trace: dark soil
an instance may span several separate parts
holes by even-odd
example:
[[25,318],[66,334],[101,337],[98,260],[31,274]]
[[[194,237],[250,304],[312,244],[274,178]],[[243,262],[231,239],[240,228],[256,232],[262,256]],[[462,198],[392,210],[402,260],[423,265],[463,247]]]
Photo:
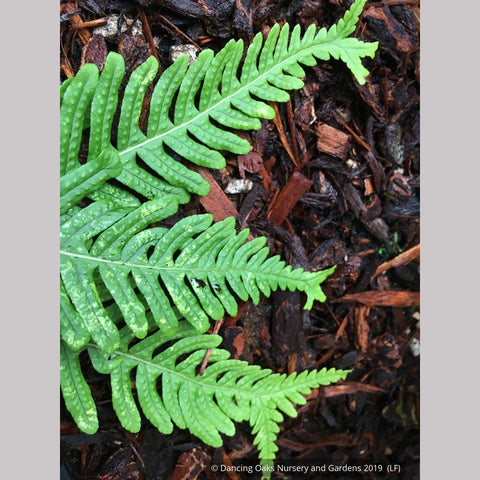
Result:
[[[302,310],[303,297],[298,293],[276,293],[256,306],[242,303],[238,317],[226,318],[219,332],[232,355],[280,372],[327,367],[354,369],[345,382],[313,392],[295,419],[287,419],[282,425],[276,464],[288,466],[326,465],[326,473],[292,474],[276,472],[272,478],[419,479],[419,315],[419,15],[419,1],[409,0],[368,2],[355,36],[366,41],[380,41],[375,58],[363,61],[371,73],[364,87],[357,83],[343,63],[333,60],[308,69],[303,90],[293,92],[290,103],[277,105],[280,121],[265,121],[261,130],[246,135],[254,147],[250,154],[240,157],[229,155],[226,170],[202,173],[213,185],[211,197],[191,200],[172,221],[184,215],[209,211],[219,218],[230,212],[236,213],[239,227],[249,227],[254,236],[265,235],[273,252],[280,254],[295,267],[317,270],[338,265],[323,287],[328,299],[307,312]],[[61,3],[61,80],[76,73],[85,61],[102,66],[108,51],[117,51],[125,57],[128,73],[153,53],[164,70],[170,63],[170,46],[191,44],[217,51],[231,38],[242,38],[247,44],[258,31],[266,32],[275,23],[328,26],[338,21],[351,2],[344,0],[156,0],[121,1],[82,0]],[[146,422],[138,434],[127,433],[119,424],[108,401],[108,382],[101,375],[91,379],[96,398],[106,398],[97,406],[101,428],[95,436],[80,433],[62,404],[61,441],[62,479],[134,480],[223,479],[258,478],[258,473],[248,473],[247,466],[256,464],[257,454],[248,427],[239,424],[235,437],[226,437],[223,449],[209,448],[185,431],[177,430],[171,435],[162,435]],[[118,14],[117,31],[106,39],[86,22],[105,19]],[[250,192],[226,195],[222,193],[231,179],[248,178],[254,183]],[[244,465],[245,471],[212,473],[211,463]],[[387,467],[399,468],[401,473],[387,473]]]

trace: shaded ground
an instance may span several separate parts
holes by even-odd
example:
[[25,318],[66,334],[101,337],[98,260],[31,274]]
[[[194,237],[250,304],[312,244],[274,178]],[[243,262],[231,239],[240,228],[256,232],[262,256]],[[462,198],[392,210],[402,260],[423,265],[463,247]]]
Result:
[[[330,366],[353,370],[346,382],[313,392],[297,418],[284,421],[279,439],[278,464],[299,465],[371,466],[370,471],[296,475],[276,473],[273,478],[321,478],[344,479],[419,478],[419,150],[419,2],[395,0],[368,3],[355,36],[381,43],[374,60],[364,62],[372,75],[361,88],[341,62],[331,61],[308,69],[304,90],[293,93],[289,104],[277,104],[278,120],[263,123],[263,129],[246,135],[254,147],[250,154],[240,157],[230,155],[227,168],[219,172],[200,171],[212,184],[210,196],[190,201],[170,222],[188,214],[211,212],[218,219],[236,213],[239,225],[268,238],[272,252],[279,253],[293,266],[316,270],[338,265],[334,274],[323,284],[328,301],[304,313],[301,294],[279,292],[255,306],[243,303],[236,318],[226,318],[219,331],[232,355],[281,372]],[[61,3],[61,79],[75,74],[82,63],[91,60],[101,66],[108,51],[118,51],[126,58],[128,72],[154,52],[164,69],[170,64],[170,46],[190,44],[218,51],[231,38],[243,38],[247,44],[257,31],[266,31],[275,22],[306,25],[330,26],[342,16],[350,2],[341,0],[299,0],[295,1],[249,0],[116,1],[87,0]],[[100,431],[94,435],[81,435],[62,406],[61,454],[64,478],[110,480],[257,478],[247,472],[211,473],[210,463],[253,465],[256,455],[248,429],[239,424],[235,437],[225,439],[224,448],[214,449],[201,444],[187,432],[178,430],[169,436],[162,435],[146,422],[140,434],[132,435],[120,427],[108,399],[108,386],[100,375],[90,379],[99,407]],[[232,179],[250,179],[253,187],[243,193],[224,193]],[[94,29],[109,17],[114,27],[107,38]],[[400,465],[401,474],[386,475],[386,465]]]

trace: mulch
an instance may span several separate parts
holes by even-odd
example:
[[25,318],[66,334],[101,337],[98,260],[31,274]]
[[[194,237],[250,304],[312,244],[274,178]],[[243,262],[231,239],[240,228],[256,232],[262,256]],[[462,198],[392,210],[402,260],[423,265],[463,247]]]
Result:
[[[279,113],[274,121],[263,121],[260,131],[243,133],[254,149],[244,156],[227,155],[227,167],[220,171],[197,170],[211,185],[210,194],[182,206],[171,223],[186,215],[211,212],[216,221],[235,214],[240,228],[250,228],[252,236],[265,235],[272,253],[279,254],[295,267],[317,270],[338,266],[323,286],[328,301],[315,304],[311,311],[302,311],[302,294],[278,291],[258,304],[242,303],[236,318],[225,318],[219,332],[232,356],[281,372],[328,367],[354,369],[345,382],[313,391],[295,419],[286,418],[279,435],[277,465],[333,465],[338,471],[304,475],[276,472],[272,478],[419,479],[420,253],[419,36],[420,2],[412,0],[387,0],[368,3],[354,35],[367,41],[380,41],[375,58],[363,61],[371,73],[364,86],[358,85],[342,62],[332,60],[307,69],[304,89],[292,93],[290,102],[271,106]],[[161,71],[171,63],[171,46],[190,45],[190,51],[207,48],[217,51],[231,38],[242,38],[247,44],[259,30],[266,33],[275,22],[329,27],[341,17],[350,3],[345,0],[296,0],[291,2],[268,0],[140,0],[136,2],[101,0],[79,0],[60,3],[60,80],[73,76],[85,61],[102,66],[108,51],[117,51],[125,57],[128,73],[152,54],[158,58]],[[257,457],[248,426],[238,425],[235,437],[225,437],[224,447],[215,449],[204,445],[186,431],[176,429],[171,435],[162,435],[145,421],[142,430],[134,435],[121,428],[108,401],[108,383],[99,375],[90,379],[99,407],[100,430],[94,435],[81,434],[61,404],[61,469],[63,479],[133,480],[226,479],[258,478],[258,472],[211,472],[210,464],[253,466]],[[401,469],[390,474],[386,466]]]

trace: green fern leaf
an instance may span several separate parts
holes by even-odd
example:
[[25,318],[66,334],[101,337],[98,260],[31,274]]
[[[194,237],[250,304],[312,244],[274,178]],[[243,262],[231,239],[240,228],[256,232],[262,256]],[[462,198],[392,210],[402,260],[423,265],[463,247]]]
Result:
[[62,337],[72,349],[78,349],[86,339],[85,330],[105,352],[111,352],[119,346],[118,330],[103,304],[107,299],[102,299],[101,288],[111,295],[127,324],[138,338],[144,338],[148,331],[147,311],[151,314],[157,326],[164,331],[178,327],[178,314],[185,318],[201,333],[209,328],[209,318],[217,320],[227,313],[233,316],[237,314],[237,296],[243,300],[251,299],[258,304],[261,294],[268,296],[277,289],[305,292],[306,296],[305,308],[309,309],[315,300],[325,301],[320,285],[335,268],[315,273],[293,268],[276,256],[268,257],[269,251],[264,236],[245,243],[249,233],[248,229],[236,234],[234,217],[212,225],[212,216],[207,214],[188,217],[180,221],[170,229],[146,227],[173,214],[178,209],[174,198],[167,197],[147,202],[136,208],[118,208],[104,202],[95,202],[87,207],[65,215],[61,227],[61,277],[63,282],[62,299]]
[[[100,263],[108,258],[98,256],[98,262],[92,261],[91,251],[96,252],[117,247],[129,240],[131,235],[147,227],[151,223],[176,213],[177,205],[173,199],[167,197],[159,201],[146,203],[135,209],[131,207],[112,207],[111,204],[99,201],[64,218],[61,225],[61,254],[60,269],[65,291],[81,319],[84,327],[104,351],[111,351],[118,347],[119,339],[118,329],[106,310],[100,297],[94,275]],[[142,315],[143,307],[137,296],[128,291],[122,296],[123,291],[111,287],[119,300],[127,321],[131,327],[141,337],[147,333],[147,324]],[[116,278],[111,279],[106,273],[107,282],[112,285]],[[91,246],[92,237],[100,235]],[[121,267],[112,263],[112,270]]]
[[[346,378],[349,371],[330,369],[288,375],[272,374],[270,370],[229,358],[229,352],[216,348],[222,341],[221,337],[214,335],[200,335],[186,322],[180,322],[178,330],[173,333],[155,332],[133,346],[128,345],[134,337],[130,329],[123,329],[121,347],[110,354],[105,353],[95,344],[88,344],[88,351],[94,367],[102,373],[110,375],[111,381],[113,406],[123,427],[132,432],[138,432],[141,427],[141,411],[162,433],[171,433],[174,425],[188,430],[207,444],[216,447],[223,445],[222,434],[233,436],[235,432],[234,422],[248,421],[252,427],[254,443],[259,448],[259,458],[263,461],[273,460],[278,448],[275,443],[284,414],[294,418],[297,414],[293,404],[306,404],[305,396],[314,388]],[[72,394],[65,403],[79,425],[91,425],[91,409],[87,410]],[[197,371],[204,357],[206,349],[212,349],[208,364],[202,376]],[[160,347],[171,340],[177,340],[158,354]],[[132,374],[135,379],[136,401],[132,387]],[[68,346],[63,345],[64,351],[69,352]],[[157,385],[161,385],[161,396],[158,391]],[[70,352],[70,356],[79,356]]]
[[61,177],[60,182],[60,198],[61,214],[65,213],[82,199],[93,192],[98,191],[105,183],[109,178],[114,178],[120,174],[122,167],[118,157],[118,152],[113,149],[105,149],[93,160],[86,164],[77,166]]
[[60,381],[62,393],[67,407],[73,414],[78,427],[84,432],[91,434],[95,433],[98,428],[98,421],[96,407],[88,385],[83,376],[78,356],[80,352],[75,352],[67,347],[62,341],[60,347]]
[[80,315],[73,306],[67,294],[62,280],[60,280],[60,335],[70,347],[73,351],[77,351],[85,346],[90,339],[90,335],[87,328],[85,326]]
[[78,165],[78,153],[80,148],[85,117],[88,107],[89,107],[98,82],[98,70],[94,64],[85,64],[79,71],[73,80],[72,78],[61,91],[60,145],[60,175],[63,175]]
[[[209,185],[201,176],[182,163],[181,159],[209,168],[224,168],[225,162],[221,150],[243,155],[250,150],[250,144],[235,134],[235,130],[259,130],[261,118],[273,119],[274,111],[266,102],[286,102],[289,98],[289,90],[302,88],[305,73],[301,65],[314,66],[318,59],[327,60],[331,57],[344,61],[359,83],[363,84],[368,73],[361,62],[364,57],[373,57],[378,43],[365,43],[349,36],[353,32],[366,0],[356,0],[338,23],[329,29],[322,28],[317,32],[314,25],[310,26],[302,37],[299,25],[290,33],[290,26],[274,24],[264,42],[261,33],[256,35],[249,47],[242,67],[243,42],[232,40],[216,55],[208,49],[201,52],[195,62],[189,68],[187,55],[180,56],[160,77],[156,84],[150,101],[147,131],[142,132],[138,123],[147,87],[154,81],[158,70],[158,61],[152,56],[133,72],[125,88],[117,130],[113,131],[113,118],[119,104],[119,91],[125,68],[122,57],[112,52],[108,56],[102,75],[92,63],[83,66],[75,78],[62,88],[61,123],[61,175],[65,174],[76,166],[84,124],[89,117],[90,137],[87,163],[100,155],[103,150],[112,148],[112,134],[116,132],[118,157],[123,167],[116,179],[133,191],[150,200],[164,194],[175,195],[179,204],[189,200],[188,192],[204,195],[209,192]],[[133,203],[133,196],[107,183],[104,188],[92,195],[92,199],[116,202],[125,206],[128,195]],[[138,157],[148,166],[148,171],[137,162]]]

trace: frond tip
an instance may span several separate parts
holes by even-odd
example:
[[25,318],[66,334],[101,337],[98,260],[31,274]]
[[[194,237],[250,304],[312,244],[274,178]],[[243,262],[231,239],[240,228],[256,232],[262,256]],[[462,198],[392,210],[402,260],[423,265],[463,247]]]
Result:
[[[173,334],[164,334],[160,330],[132,346],[133,334],[126,328],[121,333],[122,340],[120,348],[107,355],[95,344],[88,345],[88,350],[93,367],[101,373],[110,375],[113,405],[122,427],[135,433],[141,429],[141,415],[138,406],[149,421],[163,433],[172,433],[173,425],[188,430],[208,445],[218,447],[223,444],[221,434],[232,436],[235,432],[234,422],[248,421],[252,428],[253,442],[258,447],[260,460],[273,460],[278,448],[275,443],[284,414],[294,418],[297,414],[294,404],[302,405],[306,403],[305,397],[314,388],[345,379],[349,372],[345,370],[325,369],[288,375],[277,374],[246,362],[229,358],[229,352],[217,348],[223,339],[215,335],[199,335],[187,322],[180,322],[179,329]],[[77,395],[89,396],[83,389],[78,392],[69,387],[71,374],[66,373],[61,377],[66,379],[62,387],[67,407],[82,430],[91,432],[97,429],[98,424],[90,403],[78,400]],[[197,372],[207,349],[211,349],[208,365],[201,376]],[[158,348],[171,340],[177,340],[158,354]],[[72,358],[78,358],[78,353],[69,353],[69,348],[64,343],[62,347]],[[132,387],[132,375],[134,375],[138,404],[134,397]],[[76,372],[75,365],[66,364],[65,369],[71,368]]]

